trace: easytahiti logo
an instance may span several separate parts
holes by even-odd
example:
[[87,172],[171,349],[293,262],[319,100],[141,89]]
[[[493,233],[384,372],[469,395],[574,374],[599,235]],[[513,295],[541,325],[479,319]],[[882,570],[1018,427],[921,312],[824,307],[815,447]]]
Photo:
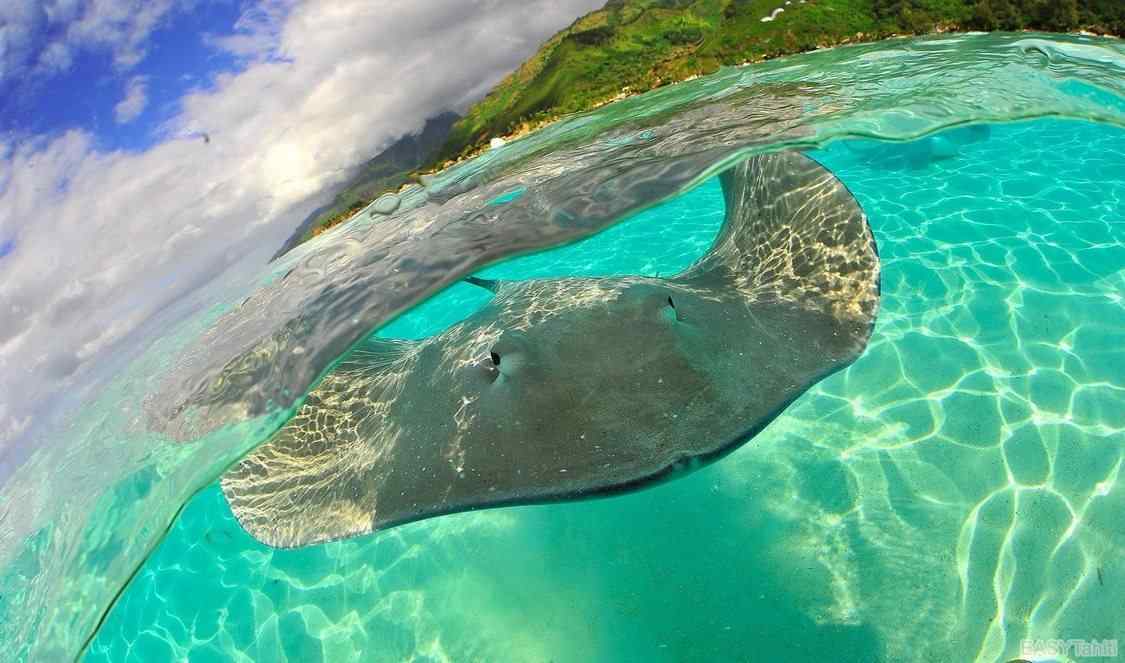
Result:
[[1015,659],[1007,663],[1031,663],[1040,657],[1049,656],[1053,657],[1058,656],[1078,658],[1112,658],[1118,656],[1118,641],[1114,639],[1095,640],[1073,639],[1021,639],[1020,655],[1027,658]]

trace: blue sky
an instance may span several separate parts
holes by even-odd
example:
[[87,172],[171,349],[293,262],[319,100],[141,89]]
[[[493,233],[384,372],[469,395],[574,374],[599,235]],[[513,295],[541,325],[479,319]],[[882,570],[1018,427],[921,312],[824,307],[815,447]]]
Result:
[[[235,0],[210,0],[187,12],[172,6],[147,37],[142,59],[131,67],[115,62],[113,44],[76,45],[69,66],[61,71],[42,72],[29,69],[0,82],[0,132],[19,136],[52,134],[79,127],[92,133],[102,149],[144,150],[158,139],[158,128],[177,112],[179,99],[191,89],[208,86],[215,73],[237,71],[241,59],[208,43],[207,36],[230,33],[243,10]],[[43,53],[53,42],[66,39],[66,25],[50,25],[46,29],[30,35],[32,56]],[[124,99],[131,81],[138,81],[144,91],[137,115],[120,117],[114,110]]]
[[61,398],[96,392],[128,352],[145,347],[159,313],[227,273],[249,273],[267,260],[306,215],[324,202],[357,166],[440,112],[465,107],[534,52],[541,42],[605,0],[0,0],[0,477],[17,453],[10,441],[39,435]]

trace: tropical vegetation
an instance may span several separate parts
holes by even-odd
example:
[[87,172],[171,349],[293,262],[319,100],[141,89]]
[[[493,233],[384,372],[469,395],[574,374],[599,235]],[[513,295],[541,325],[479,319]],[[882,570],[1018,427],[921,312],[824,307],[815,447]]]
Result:
[[547,41],[539,51],[474,107],[455,126],[434,164],[472,154],[492,137],[516,133],[570,113],[585,110],[625,93],[637,93],[696,75],[711,73],[723,65],[739,64],[843,43],[878,40],[894,35],[960,30],[1040,30],[1060,32],[1082,30],[1115,34],[1125,33],[1125,0],[789,0],[610,0],[603,9],[590,13]]

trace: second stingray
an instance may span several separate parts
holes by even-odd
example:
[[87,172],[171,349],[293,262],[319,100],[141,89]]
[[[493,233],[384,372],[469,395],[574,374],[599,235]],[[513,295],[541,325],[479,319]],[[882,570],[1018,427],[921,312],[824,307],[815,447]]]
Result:
[[270,546],[291,547],[350,537],[437,515],[486,507],[589,497],[639,488],[717,459],[751,439],[811,385],[854,361],[866,347],[879,304],[879,261],[872,233],[857,201],[832,174],[801,153],[785,152],[753,157],[720,175],[726,207],[724,225],[710,251],[683,273],[668,279],[644,277],[581,278],[494,282],[470,279],[496,293],[486,307],[440,334],[418,342],[372,338],[362,343],[313,390],[293,419],[224,475],[221,486],[238,520],[251,535]]

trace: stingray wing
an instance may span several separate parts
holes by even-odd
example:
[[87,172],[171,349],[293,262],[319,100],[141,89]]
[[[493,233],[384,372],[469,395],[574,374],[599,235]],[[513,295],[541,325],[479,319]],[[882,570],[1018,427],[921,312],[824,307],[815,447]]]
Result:
[[720,175],[726,207],[725,223],[711,251],[680,278],[722,278],[730,281],[753,301],[785,303],[830,316],[844,326],[854,330],[855,340],[865,344],[878,309],[880,265],[875,242],[862,208],[840,179],[803,153],[790,151],[752,157]]
[[391,465],[396,449],[396,428],[387,424],[389,404],[396,399],[413,364],[415,343],[371,338],[355,349],[312,391],[296,414],[273,437],[250,453],[223,476],[220,484],[236,518],[253,537],[271,546],[285,548],[359,535],[372,531],[380,473],[376,468]]

